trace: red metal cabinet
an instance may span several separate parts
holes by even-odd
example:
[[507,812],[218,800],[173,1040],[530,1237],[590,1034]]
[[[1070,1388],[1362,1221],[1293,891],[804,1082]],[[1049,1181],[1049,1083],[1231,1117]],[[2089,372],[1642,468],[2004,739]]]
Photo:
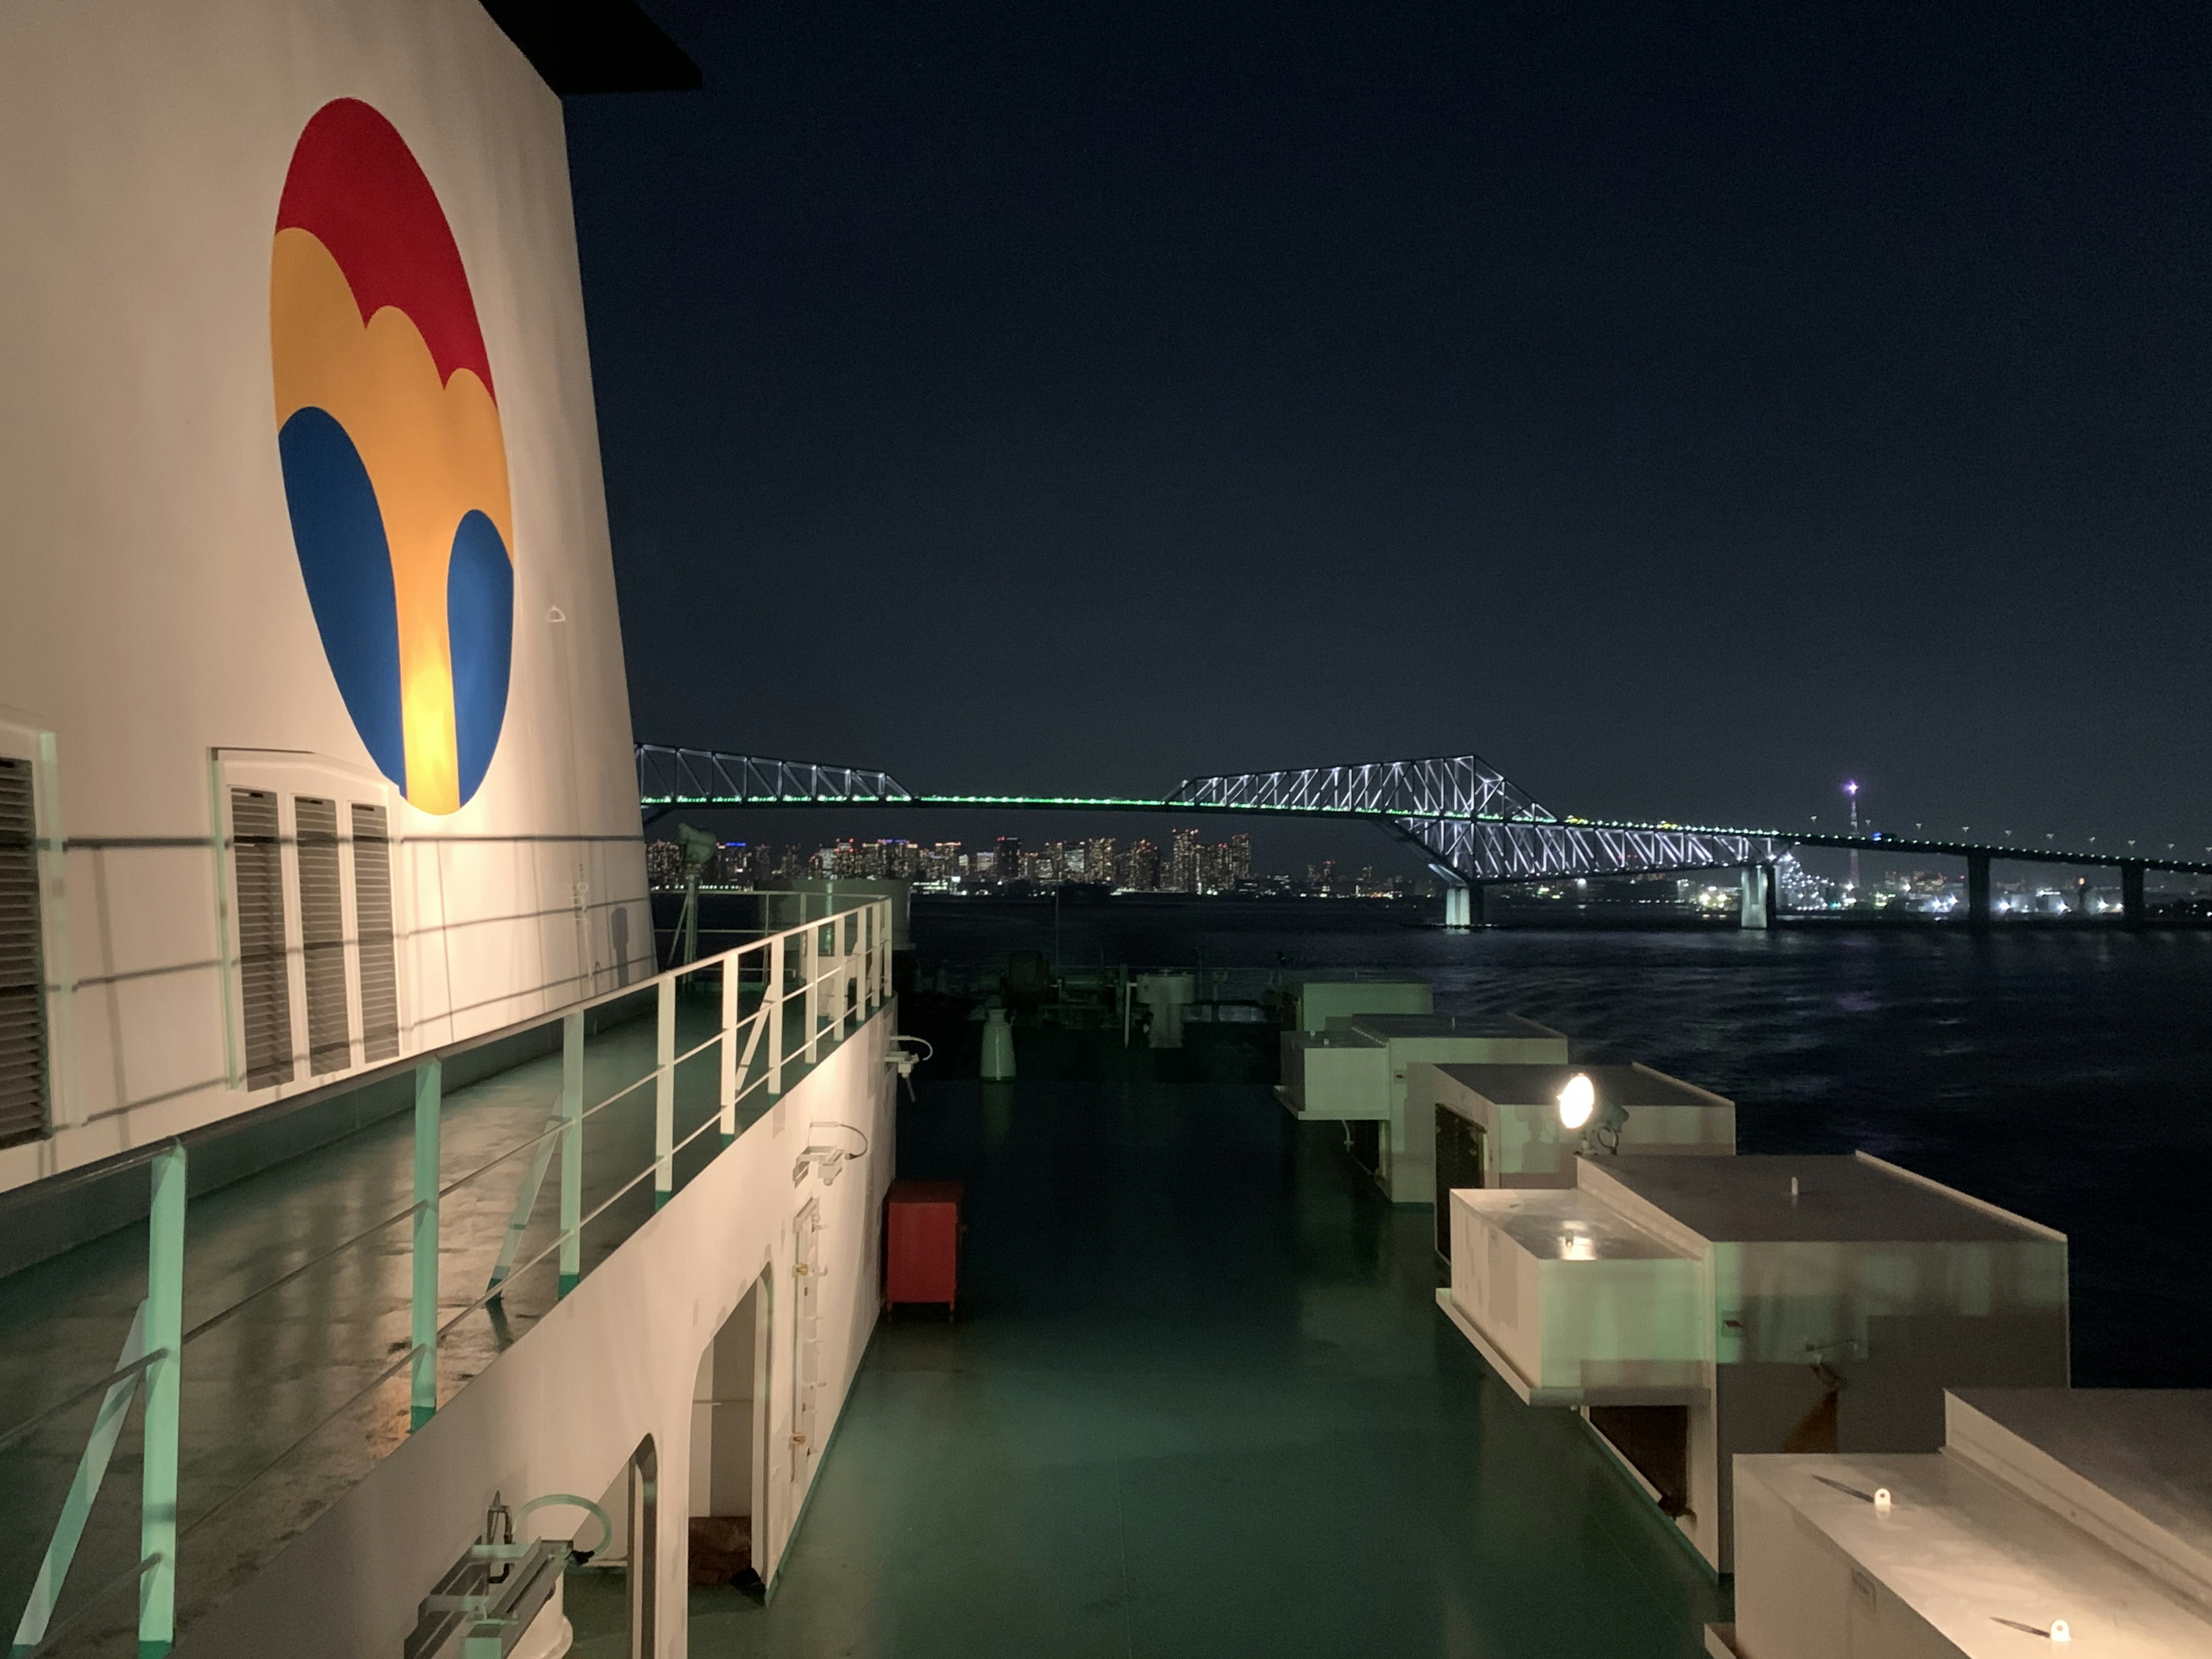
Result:
[[956,1303],[962,1183],[949,1182],[897,1181],[887,1196],[884,1308],[902,1303],[945,1304],[951,1313]]

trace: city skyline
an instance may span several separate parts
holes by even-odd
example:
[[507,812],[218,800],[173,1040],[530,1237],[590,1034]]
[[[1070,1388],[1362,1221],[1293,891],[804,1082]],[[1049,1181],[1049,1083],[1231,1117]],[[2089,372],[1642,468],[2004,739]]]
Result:
[[[1242,831],[1212,842],[1194,827],[1171,830],[1166,849],[1142,836],[1126,843],[1113,836],[1047,839],[1025,847],[1020,836],[1001,836],[972,848],[966,841],[844,836],[826,842],[717,841],[715,856],[699,873],[705,888],[757,888],[779,882],[841,877],[913,881],[921,890],[975,893],[1078,885],[1109,887],[1115,891],[1176,893],[1202,896],[1288,895],[1368,897],[1427,896],[1437,890],[1432,878],[1377,871],[1371,863],[1352,868],[1329,858],[1306,865],[1304,873],[1256,869],[1251,835]],[[648,878],[657,889],[682,887],[686,877],[679,843],[661,838],[647,843]]]

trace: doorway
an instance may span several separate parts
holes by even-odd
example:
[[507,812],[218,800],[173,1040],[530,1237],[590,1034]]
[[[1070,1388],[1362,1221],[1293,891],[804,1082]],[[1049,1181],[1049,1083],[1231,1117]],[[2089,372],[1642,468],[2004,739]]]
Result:
[[1451,1257],[1451,1206],[1449,1194],[1457,1188],[1479,1188],[1485,1186],[1485,1132],[1483,1127],[1444,1104],[1435,1105],[1435,1164],[1436,1183],[1434,1223],[1436,1251],[1449,1267]]
[[769,1288],[765,1273],[744,1294],[702,1356],[695,1384],[691,1425],[687,1577],[694,1587],[731,1586],[743,1592],[757,1590],[768,1540]]

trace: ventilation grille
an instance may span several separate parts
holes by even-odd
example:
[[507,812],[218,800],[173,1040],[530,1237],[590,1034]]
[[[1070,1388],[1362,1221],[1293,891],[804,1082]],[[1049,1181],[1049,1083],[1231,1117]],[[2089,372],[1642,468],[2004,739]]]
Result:
[[317,1076],[343,1070],[350,1064],[351,1033],[348,1002],[337,809],[335,801],[296,796],[294,801],[304,975],[307,1011],[310,1069]]
[[47,1071],[40,935],[40,896],[32,765],[21,759],[0,758],[0,1146],[38,1138],[46,1128]]
[[352,807],[356,909],[365,1060],[371,1063],[396,1057],[400,1053],[389,845],[384,807],[356,803]]
[[276,795],[268,792],[236,788],[231,790],[234,874],[239,931],[240,995],[248,1087],[290,1082],[295,1075],[287,972],[283,865]]

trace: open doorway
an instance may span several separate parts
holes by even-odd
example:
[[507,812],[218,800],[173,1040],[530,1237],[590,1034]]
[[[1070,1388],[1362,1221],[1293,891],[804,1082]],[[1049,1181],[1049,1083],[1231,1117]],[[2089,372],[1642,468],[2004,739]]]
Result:
[[716,1602],[727,1601],[732,1610],[759,1599],[768,1536],[769,1287],[765,1273],[742,1297],[701,1358],[694,1389],[690,1466],[689,1577],[696,1605],[705,1590],[727,1590]]
[[588,1563],[569,1568],[563,1586],[564,1602],[574,1639],[573,1659],[651,1659],[655,1650],[657,1619],[658,1461],[654,1440],[649,1435],[641,1441],[600,1501],[611,1522],[610,1537]]
[[1451,1206],[1449,1194],[1455,1189],[1485,1187],[1485,1131],[1481,1126],[1443,1103],[1435,1105],[1435,1175],[1434,1235],[1436,1253],[1449,1266],[1451,1256]]

